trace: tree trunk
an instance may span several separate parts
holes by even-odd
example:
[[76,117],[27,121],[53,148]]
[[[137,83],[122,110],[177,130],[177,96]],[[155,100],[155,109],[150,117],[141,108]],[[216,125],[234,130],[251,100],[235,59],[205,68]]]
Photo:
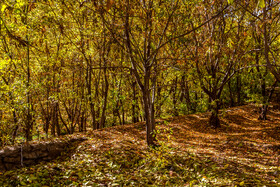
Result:
[[44,109],[42,104],[41,103],[42,111],[44,114],[45,118],[45,122],[44,127],[43,126],[46,136],[47,139],[48,137],[48,131],[50,126],[51,118],[50,103],[49,96],[50,88],[51,87],[47,86],[47,96],[46,94],[47,100],[47,105],[45,111]]
[[58,102],[56,102],[55,105],[54,121],[56,128],[57,136],[60,136],[61,134],[61,129],[59,123],[59,117],[58,119],[59,115],[58,117],[59,110],[58,112],[59,108]]
[[181,100],[181,103],[185,97],[185,101],[187,106],[187,112],[190,113],[192,109],[191,105],[190,92],[188,83],[185,79],[185,76],[182,76],[181,85],[181,92],[182,92],[180,100]]
[[211,98],[211,115],[209,119],[209,124],[211,127],[217,129],[215,128],[220,128],[221,126],[219,116],[218,117],[219,112],[220,104],[218,100],[219,99],[213,98]]
[[264,54],[267,66],[270,71],[274,76],[279,83],[280,81],[280,74],[277,70],[271,63],[269,58],[270,44],[270,39],[269,32],[267,32],[267,21],[268,23],[267,16],[267,7],[266,5],[263,9],[263,26],[264,42]]
[[137,82],[133,81],[132,86],[133,91],[133,95],[132,110],[132,119],[133,123],[135,123],[139,122],[138,114],[137,109],[137,103],[138,101],[136,87],[136,83]]
[[103,94],[104,100],[102,108],[102,112],[100,122],[100,128],[104,128],[105,127],[106,115],[107,101],[109,86],[108,79],[106,73],[106,68],[104,68],[104,73],[105,85],[105,89]]
[[151,97],[149,91],[150,90],[145,89],[145,91],[143,93],[143,97],[144,109],[146,121],[146,139],[148,146],[153,146],[155,145],[154,140],[155,142],[154,132],[155,128],[154,119],[153,106],[151,102]]
[[[30,86],[30,80],[31,76],[30,69],[30,56],[29,43],[27,46],[27,116],[25,130],[26,141],[31,141],[32,139],[32,135],[33,121],[31,111],[31,95],[29,90]],[[28,36],[26,36],[26,40],[29,41]]]
[[211,112],[211,115],[209,121],[210,126],[216,129],[216,128],[220,128],[221,127],[220,120],[218,114],[218,109],[219,111],[218,107],[214,108],[213,108]]
[[50,122],[51,118],[48,116],[46,116],[45,120],[44,129],[46,136],[47,139],[48,137],[48,131],[50,126]]
[[267,120],[268,118],[267,119],[268,104],[271,99],[276,86],[278,81],[276,80],[272,86],[272,90],[271,88],[269,95],[267,99],[266,104],[262,104],[264,105],[260,108],[260,114],[258,118],[260,120]]
[[237,95],[237,105],[241,105],[241,79],[239,74],[237,74],[236,78],[237,80],[236,81]]
[[54,115],[55,111],[55,106],[53,106],[52,113],[52,117],[51,130],[51,135],[54,136],[55,136],[55,127],[56,129],[55,122],[55,118],[54,120],[55,113]]
[[92,92],[91,88],[92,80],[91,81],[92,77],[92,68],[90,64],[90,67],[88,69],[89,73],[88,71],[88,80],[87,91],[89,99],[90,111],[91,116],[92,120],[91,125],[93,130],[97,129],[96,117],[95,110],[95,106],[93,100]]
[[177,100],[178,100],[176,92],[177,92],[177,82],[178,78],[176,77],[173,81],[174,86],[173,87],[172,92],[173,90],[172,99],[173,107],[172,112],[174,116],[178,116],[179,114],[177,106]]
[[[149,36],[144,38],[144,47],[143,51],[144,55],[142,63],[143,71],[140,75],[137,63],[134,58],[135,53],[134,53],[130,38],[130,29],[131,29],[129,20],[130,16],[130,0],[126,0],[126,4],[125,27],[125,37],[126,35],[125,43],[130,60],[132,73],[137,83],[141,90],[142,94],[144,111],[146,120],[146,138],[148,146],[155,146],[154,139],[155,141],[155,136],[154,132],[155,128],[154,109],[153,108],[154,106],[150,91],[151,71],[151,67],[152,69],[150,58],[151,46],[151,33],[152,26],[151,28],[152,18],[151,20],[152,12],[152,0],[149,4],[149,11],[147,11],[147,17],[148,21],[146,23],[145,33]],[[141,81],[142,74],[144,79]],[[156,81],[156,79],[153,80]]]
[[[14,144],[17,134],[19,128],[18,121],[15,110],[14,108],[13,113],[13,118],[15,126],[15,127],[12,138],[12,144]],[[12,100],[12,105],[14,105],[13,101]]]
[[234,94],[232,90],[231,84],[231,80],[229,80],[228,83],[229,92],[230,100],[230,107],[234,107],[235,106],[234,101]]
[[55,131],[59,137],[61,134],[60,128],[58,120],[58,116],[59,118],[58,113],[59,113],[58,108],[59,108],[58,103],[56,100],[55,103],[53,105],[52,121],[52,124],[51,133],[54,137],[55,135]]

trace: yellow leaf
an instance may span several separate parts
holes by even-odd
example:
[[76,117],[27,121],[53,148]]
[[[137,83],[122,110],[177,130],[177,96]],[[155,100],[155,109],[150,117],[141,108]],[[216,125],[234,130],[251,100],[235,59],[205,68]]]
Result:
[[7,6],[4,4],[3,6],[2,4],[1,12],[4,12]]
[[1,60],[0,63],[0,70],[4,69],[9,63],[9,61],[7,60]]
[[232,4],[234,0],[228,0],[228,3],[231,4]]
[[264,8],[265,6],[265,1],[263,0],[259,0],[258,6],[261,8]]

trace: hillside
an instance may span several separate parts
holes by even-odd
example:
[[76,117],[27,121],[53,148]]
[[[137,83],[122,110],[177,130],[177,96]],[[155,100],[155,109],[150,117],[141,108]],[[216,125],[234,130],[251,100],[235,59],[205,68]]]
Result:
[[87,137],[88,140],[74,146],[71,150],[52,162],[44,163],[34,166],[6,172],[0,174],[0,186],[27,186],[102,186],[169,186],[190,186],[194,185],[201,186],[256,186],[260,185],[275,186],[280,185],[280,169],[279,165],[280,159],[280,111],[272,108],[268,114],[269,121],[258,121],[258,108],[254,105],[247,105],[227,109],[222,112],[222,129],[215,130],[207,127],[207,119],[210,114],[206,113],[190,115],[158,120],[157,124],[158,140],[161,146],[155,149],[148,149],[145,143],[145,123],[132,124],[93,131],[77,135]]

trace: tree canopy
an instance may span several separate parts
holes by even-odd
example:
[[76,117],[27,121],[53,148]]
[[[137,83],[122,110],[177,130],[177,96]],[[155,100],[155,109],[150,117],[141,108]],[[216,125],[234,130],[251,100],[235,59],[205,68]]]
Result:
[[1,1],[0,20],[0,120],[0,145],[6,145],[21,141],[29,141],[36,138],[67,134],[129,123],[142,121],[146,121],[146,141],[149,146],[156,146],[155,136],[156,124],[155,118],[210,111],[209,126],[220,128],[219,109],[234,106],[250,102],[256,102],[262,105],[259,119],[266,119],[267,105],[280,79],[279,60],[280,28],[280,2],[273,0],[245,1],[221,0],[206,1],[196,0],[192,1],[178,0],[173,1],[165,0],[140,0],[75,1],[73,0],[65,1],[47,0],[41,1],[19,0],[15,1]]

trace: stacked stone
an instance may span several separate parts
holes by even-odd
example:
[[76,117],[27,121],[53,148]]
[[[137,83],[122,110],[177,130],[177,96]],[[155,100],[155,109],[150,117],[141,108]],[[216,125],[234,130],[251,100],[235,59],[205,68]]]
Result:
[[71,146],[71,144],[77,141],[82,141],[86,140],[86,138],[80,137],[78,138],[73,138],[67,141],[44,142],[43,142],[36,144],[30,145],[32,144],[25,144],[17,146],[13,146],[7,147],[2,150],[0,150],[0,171],[5,171],[9,170],[37,164],[40,162],[45,161],[50,161],[56,158],[69,147]]

